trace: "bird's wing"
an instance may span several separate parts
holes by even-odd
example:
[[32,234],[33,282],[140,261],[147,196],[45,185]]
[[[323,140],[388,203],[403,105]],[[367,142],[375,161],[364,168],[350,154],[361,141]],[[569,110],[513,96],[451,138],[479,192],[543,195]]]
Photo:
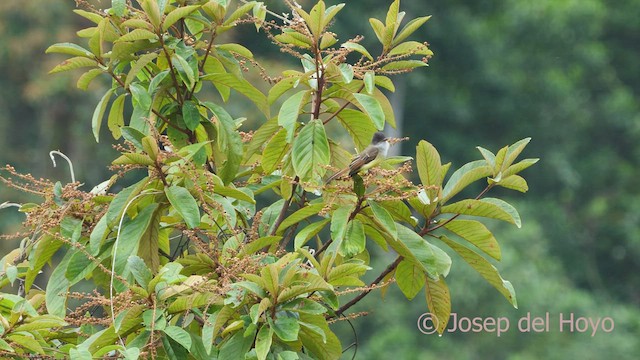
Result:
[[349,166],[349,175],[352,176],[358,172],[362,167],[372,161],[377,157],[378,153],[378,149],[374,148],[369,151],[364,151],[357,156],[353,159]]

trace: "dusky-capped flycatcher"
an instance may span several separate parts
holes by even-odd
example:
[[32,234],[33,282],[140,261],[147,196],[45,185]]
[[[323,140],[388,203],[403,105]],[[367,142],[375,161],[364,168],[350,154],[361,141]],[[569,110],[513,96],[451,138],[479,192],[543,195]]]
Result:
[[327,179],[325,183],[328,183],[347,174],[352,176],[360,172],[365,171],[380,163],[386,157],[390,144],[387,138],[383,132],[376,132],[373,137],[370,145],[357,155],[352,160],[348,167],[337,172]]

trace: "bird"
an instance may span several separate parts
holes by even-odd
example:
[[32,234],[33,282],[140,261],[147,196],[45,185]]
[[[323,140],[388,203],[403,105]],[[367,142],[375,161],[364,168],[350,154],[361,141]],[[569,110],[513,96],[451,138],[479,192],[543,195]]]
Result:
[[383,132],[375,132],[372,138],[371,144],[364,149],[364,150],[354,157],[348,167],[335,173],[326,180],[326,184],[347,174],[352,177],[359,172],[365,171],[379,164],[387,155],[390,145],[389,140]]

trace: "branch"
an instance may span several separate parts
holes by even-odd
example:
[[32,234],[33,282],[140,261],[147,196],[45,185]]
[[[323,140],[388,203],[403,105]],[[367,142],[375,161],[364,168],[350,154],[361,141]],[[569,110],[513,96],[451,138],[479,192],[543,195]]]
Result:
[[347,310],[361,300],[372,291],[374,287],[380,283],[387,275],[396,269],[396,268],[403,259],[402,255],[397,257],[395,261],[386,268],[371,284],[357,296],[353,299],[338,309],[332,317],[340,316]]
[[281,223],[284,221],[286,213],[288,210],[294,197],[298,181],[299,181],[299,177],[296,176],[293,184],[291,196],[289,198],[285,203],[282,208],[276,221],[273,226],[273,230],[272,230],[270,235],[274,236],[276,232]]

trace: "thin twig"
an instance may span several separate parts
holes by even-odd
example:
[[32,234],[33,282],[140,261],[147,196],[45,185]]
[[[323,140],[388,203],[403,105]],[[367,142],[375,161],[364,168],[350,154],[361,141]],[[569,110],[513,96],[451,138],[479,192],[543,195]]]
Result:
[[357,296],[353,299],[338,309],[332,317],[336,317],[341,315],[347,310],[358,302],[367,295],[390,273],[396,269],[396,268],[403,259],[402,255],[397,257],[395,261],[386,268],[371,284]]
[[49,155],[52,161],[53,165],[53,167],[56,167],[56,163],[55,159],[53,155],[55,154],[58,155],[67,161],[69,165],[70,172],[72,183],[75,183],[76,181],[74,172],[73,165],[70,159],[63,153],[59,151],[55,150],[54,151],[50,151]]

